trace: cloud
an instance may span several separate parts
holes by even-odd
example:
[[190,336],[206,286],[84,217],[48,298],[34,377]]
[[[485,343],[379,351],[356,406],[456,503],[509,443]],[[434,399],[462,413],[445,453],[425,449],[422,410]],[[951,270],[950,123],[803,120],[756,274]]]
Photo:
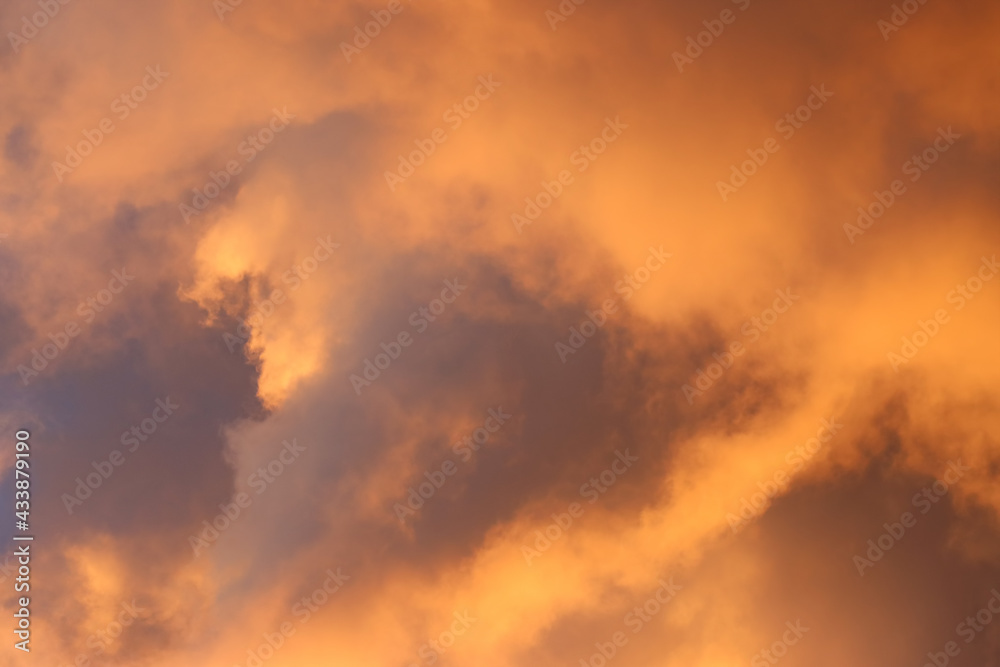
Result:
[[[0,424],[32,430],[38,534],[38,654],[53,664],[70,664],[80,654],[112,664],[247,664],[283,636],[268,665],[355,664],[579,664],[623,631],[613,662],[622,666],[752,661],[799,619],[810,628],[782,662],[914,663],[945,645],[955,626],[985,603],[996,578],[996,325],[996,113],[991,113],[997,12],[983,3],[926,4],[885,40],[878,26],[894,9],[857,3],[817,8],[741,1],[717,5],[465,3],[293,3],[280,6],[242,3],[219,15],[213,3],[120,7],[107,2],[64,5],[25,45],[2,56],[4,158],[0,163],[3,386]],[[852,560],[958,459],[972,470],[863,577]],[[181,406],[70,515],[64,499],[168,396]],[[671,577],[683,588],[635,632],[625,618]],[[491,409],[511,414],[477,451],[459,444],[485,425]],[[315,610],[305,604],[338,567],[351,578]],[[145,610],[116,637],[97,641],[132,599]],[[988,629],[961,653],[983,661],[995,653],[996,631]],[[21,3],[0,11],[0,23],[16,31],[37,6]],[[734,531],[732,517],[768,488],[772,496]],[[844,425],[805,460],[824,419]],[[12,456],[4,454],[1,499],[13,499]],[[423,483],[436,488],[416,509],[408,500]],[[639,459],[621,473],[623,452]]]

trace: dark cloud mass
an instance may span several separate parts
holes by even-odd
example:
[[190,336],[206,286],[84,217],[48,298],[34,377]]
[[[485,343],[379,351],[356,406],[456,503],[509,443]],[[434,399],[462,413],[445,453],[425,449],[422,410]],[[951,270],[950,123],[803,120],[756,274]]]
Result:
[[[976,0],[954,3],[630,2],[295,2],[39,3],[17,0],[0,8],[7,44],[1,54],[0,175],[0,514],[14,517],[16,430],[31,430],[32,656],[4,645],[0,664],[287,667],[320,665],[649,666],[917,666],[996,667],[1000,653],[998,512],[1000,274],[997,193],[997,6]],[[0,547],[0,596],[9,615],[16,609],[14,546]]]

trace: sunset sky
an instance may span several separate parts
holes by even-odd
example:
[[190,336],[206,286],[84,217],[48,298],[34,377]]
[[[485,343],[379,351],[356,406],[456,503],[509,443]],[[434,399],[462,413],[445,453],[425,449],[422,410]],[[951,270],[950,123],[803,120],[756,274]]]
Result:
[[[0,513],[0,598],[4,605],[0,666],[81,667],[731,667],[1000,667],[1000,5],[986,0],[804,3],[789,0],[523,1],[8,0],[0,5],[0,141]],[[31,432],[31,653],[15,646],[15,432]]]

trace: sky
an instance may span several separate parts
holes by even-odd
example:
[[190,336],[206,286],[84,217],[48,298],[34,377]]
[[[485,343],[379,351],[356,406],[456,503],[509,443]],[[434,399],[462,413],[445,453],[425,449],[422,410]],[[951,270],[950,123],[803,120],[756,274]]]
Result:
[[17,433],[30,433],[31,653],[15,648],[17,541],[2,538],[0,588],[7,624],[0,665],[191,667],[479,667],[964,666],[1000,666],[1000,353],[1000,69],[1000,6],[982,0],[881,2],[508,0],[346,2],[10,0],[0,5],[0,141],[0,510],[14,536]]

